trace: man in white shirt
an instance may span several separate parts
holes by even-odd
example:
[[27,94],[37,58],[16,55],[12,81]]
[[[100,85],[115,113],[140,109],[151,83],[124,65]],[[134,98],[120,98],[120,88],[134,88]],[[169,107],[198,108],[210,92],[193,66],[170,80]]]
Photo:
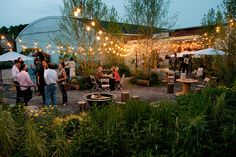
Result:
[[14,64],[15,63],[12,68],[11,71],[13,83],[16,85],[16,103],[20,103],[20,98],[18,97],[20,97],[19,93],[20,95],[20,90],[19,83],[17,81],[17,74],[19,73],[19,69],[21,64],[19,60],[14,60]]
[[45,84],[46,82],[45,91],[45,105],[48,106],[50,105],[50,97],[52,100],[53,105],[56,105],[57,104],[56,95],[56,85],[58,78],[57,72],[56,71],[52,69],[52,65],[50,64],[47,65],[48,64],[45,62],[43,64],[47,64],[45,65],[43,65],[43,67],[47,67],[48,65],[48,67],[49,68],[45,69],[44,74]]

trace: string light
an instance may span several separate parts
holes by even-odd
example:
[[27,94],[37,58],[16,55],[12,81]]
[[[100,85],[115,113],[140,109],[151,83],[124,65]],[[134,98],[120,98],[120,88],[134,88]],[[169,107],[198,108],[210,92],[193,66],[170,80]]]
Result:
[[88,25],[86,28],[87,31],[90,31],[91,29]]
[[95,26],[95,22],[93,21],[92,20],[91,25],[94,27]]

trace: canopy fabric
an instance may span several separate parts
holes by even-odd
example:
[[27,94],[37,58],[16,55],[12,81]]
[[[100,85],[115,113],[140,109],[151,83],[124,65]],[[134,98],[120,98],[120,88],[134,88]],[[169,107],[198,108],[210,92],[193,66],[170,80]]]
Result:
[[218,50],[212,48],[209,48],[205,49],[197,51],[194,52],[195,55],[223,55],[226,53],[224,51]]
[[23,61],[29,60],[33,60],[33,58],[31,57],[26,56],[13,51],[11,52],[9,52],[2,55],[0,55],[0,61],[14,61],[14,60],[19,58],[20,57],[21,57]]
[[[194,54],[194,51],[182,51],[184,52],[177,53],[177,57],[183,57],[183,55],[190,55]],[[170,56],[173,57],[174,57],[174,53],[173,55]]]

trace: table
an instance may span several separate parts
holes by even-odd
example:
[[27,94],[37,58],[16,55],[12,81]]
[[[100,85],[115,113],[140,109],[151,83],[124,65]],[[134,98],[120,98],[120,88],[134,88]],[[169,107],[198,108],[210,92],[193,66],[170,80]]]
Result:
[[178,79],[175,81],[183,83],[182,87],[182,91],[179,93],[177,94],[189,94],[191,85],[193,83],[197,83],[198,81],[194,79],[190,79],[189,78],[185,79]]

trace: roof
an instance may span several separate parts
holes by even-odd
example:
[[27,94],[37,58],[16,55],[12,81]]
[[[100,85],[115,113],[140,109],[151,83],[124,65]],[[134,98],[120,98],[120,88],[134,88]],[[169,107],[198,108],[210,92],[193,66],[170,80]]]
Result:
[[[140,34],[140,31],[147,29],[149,27],[138,25],[130,24],[117,22],[103,21],[97,21],[95,20],[97,24],[99,25],[95,27],[95,29],[99,29],[105,31],[109,33],[113,32],[112,31],[111,27],[113,26],[117,26],[119,31],[120,29],[122,34]],[[78,18],[78,20],[88,25],[91,25],[91,22],[94,21],[94,20],[90,19]],[[153,33],[167,32],[169,31],[168,29],[160,28],[154,28],[154,32]]]

